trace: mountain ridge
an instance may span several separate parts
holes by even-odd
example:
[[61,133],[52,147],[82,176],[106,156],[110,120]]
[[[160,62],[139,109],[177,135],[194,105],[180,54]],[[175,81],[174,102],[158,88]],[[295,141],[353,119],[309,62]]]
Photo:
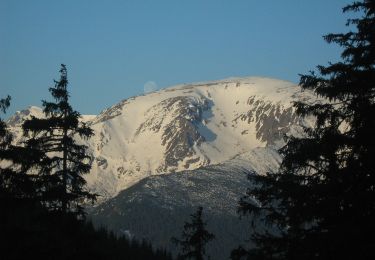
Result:
[[[98,116],[82,116],[84,120],[94,129],[95,136],[88,141],[79,140],[88,146],[93,162],[91,173],[85,177],[89,186],[93,191],[103,194],[103,200],[109,199],[128,187],[149,176],[195,169],[224,162],[258,147],[282,147],[284,135],[302,133],[301,126],[310,122],[303,120],[295,114],[292,102],[298,100],[308,101],[317,99],[310,93],[302,90],[295,84],[287,81],[260,77],[243,77],[176,85],[149,93],[126,99],[104,110]],[[20,124],[16,124],[17,120],[22,121],[33,113],[40,118],[42,111],[36,107],[30,107],[29,111],[18,112],[7,120],[20,140],[21,134]]]

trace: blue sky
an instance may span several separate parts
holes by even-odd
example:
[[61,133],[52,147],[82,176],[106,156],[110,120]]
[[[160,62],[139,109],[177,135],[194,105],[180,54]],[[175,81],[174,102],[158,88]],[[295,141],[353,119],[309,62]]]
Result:
[[351,2],[343,0],[191,0],[136,0],[132,1],[56,0],[0,0],[0,97],[12,95],[12,104],[7,115],[30,105],[41,105],[41,99],[50,99],[48,89],[59,76],[58,71],[61,63],[67,64],[72,106],[83,114],[95,114],[127,97],[143,94],[145,85],[161,88],[180,83],[219,79],[235,76],[265,76],[298,82],[300,73],[306,73],[320,64],[325,65],[329,61],[337,61],[341,50],[336,45],[327,45],[321,36],[331,32],[343,32],[347,30],[345,23],[348,16],[342,14],[342,7]]

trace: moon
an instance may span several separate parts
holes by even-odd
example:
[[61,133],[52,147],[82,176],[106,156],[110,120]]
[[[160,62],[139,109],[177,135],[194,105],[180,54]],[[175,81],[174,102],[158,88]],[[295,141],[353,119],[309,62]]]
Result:
[[144,93],[146,94],[154,91],[157,90],[157,84],[153,81],[149,81],[145,83],[144,86]]

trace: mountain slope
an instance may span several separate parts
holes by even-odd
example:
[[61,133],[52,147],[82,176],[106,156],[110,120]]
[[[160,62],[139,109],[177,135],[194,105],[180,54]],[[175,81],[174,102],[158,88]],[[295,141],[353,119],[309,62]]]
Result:
[[[276,150],[284,144],[283,135],[303,135],[301,126],[313,123],[312,119],[302,119],[297,116],[292,105],[293,101],[317,102],[317,98],[307,91],[303,92],[293,83],[267,78],[249,77],[180,85],[124,100],[102,112],[97,116],[82,116],[94,130],[95,136],[88,141],[79,140],[88,146],[93,161],[91,173],[85,176],[90,188],[101,195],[98,205],[90,210],[90,217],[99,225],[103,224],[118,232],[149,240],[158,246],[166,246],[174,251],[170,241],[171,236],[180,236],[184,221],[195,211],[197,206],[203,206],[209,223],[209,229],[216,234],[217,238],[209,247],[210,255],[215,259],[226,259],[231,250],[248,238],[247,220],[239,220],[236,212],[237,202],[250,184],[246,178],[246,172],[253,171],[259,174],[277,170],[282,159]],[[7,121],[18,141],[22,140],[20,127],[23,120],[33,115],[41,117],[42,113],[39,108],[32,107],[18,113]]]
[[309,93],[301,92],[300,88],[292,83],[273,79],[250,77],[176,86],[125,100],[103,112],[94,119],[91,124],[95,131],[96,135],[88,144],[95,159],[92,174],[88,180],[90,185],[111,197],[147,176],[194,169],[223,162],[257,147],[281,146],[283,134],[299,132],[298,125],[306,123],[301,121],[295,114],[291,105],[291,101],[312,98]]
[[184,221],[188,221],[190,214],[194,213],[199,205],[204,208],[204,218],[208,223],[208,230],[215,234],[216,239],[209,243],[207,253],[214,259],[229,259],[230,251],[248,239],[250,232],[250,223],[247,218],[239,219],[237,212],[237,202],[250,184],[246,175],[251,171],[256,171],[261,174],[276,169],[281,159],[277,152],[270,148],[257,148],[250,152],[246,153],[222,164],[204,167],[190,171],[184,171],[170,174],[147,177],[131,187],[121,192],[113,198],[90,210],[90,218],[98,225],[103,225],[120,234],[124,234],[139,239],[145,239],[152,242],[155,246],[165,247],[170,251],[176,254],[178,252],[170,239],[174,237],[179,237],[183,229]]
[[[223,80],[180,85],[124,100],[96,116],[83,116],[83,120],[88,122],[95,132],[95,136],[88,141],[80,140],[88,146],[93,159],[92,171],[86,177],[89,187],[102,195],[101,201],[110,198],[148,176],[196,169],[203,166],[213,165],[224,162],[240,154],[258,147],[280,147],[283,143],[283,134],[298,134],[301,130],[299,125],[308,124],[295,115],[291,102],[297,100],[316,100],[309,92],[301,92],[299,87],[289,82],[266,78],[250,77],[248,78],[232,78]],[[16,135],[16,140],[21,140],[21,131],[20,126],[23,120],[33,115],[41,117],[43,112],[35,106],[17,113],[7,121]]]

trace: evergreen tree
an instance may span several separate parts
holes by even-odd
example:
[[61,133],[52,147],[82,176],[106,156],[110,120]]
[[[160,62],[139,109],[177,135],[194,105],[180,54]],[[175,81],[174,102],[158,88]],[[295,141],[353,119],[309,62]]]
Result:
[[[13,136],[9,131],[5,122],[0,117],[0,198],[2,203],[8,202],[15,203],[14,200],[19,199],[32,198],[33,196],[32,176],[27,175],[25,171],[22,168],[26,152],[24,148],[12,144]],[[10,104],[11,97],[9,95],[4,99],[0,99],[0,112],[5,113]]]
[[[81,167],[77,164],[78,158],[87,158],[83,155],[76,156],[77,151],[84,151],[85,147],[76,145],[73,140],[64,140],[70,145],[67,145],[67,190],[62,189],[58,186],[63,184],[61,173],[64,163],[56,158],[64,159],[63,150],[56,149],[64,147],[62,143],[64,139],[63,131],[64,127],[68,128],[68,138],[76,133],[85,132],[89,130],[78,130],[68,123],[73,121],[80,125],[70,113],[77,113],[70,110],[66,112],[67,118],[63,120],[65,116],[59,109],[64,106],[69,107],[67,103],[57,104],[55,111],[44,120],[32,118],[27,124],[29,133],[32,137],[26,143],[26,147],[22,147],[12,144],[12,135],[7,128],[6,124],[0,117],[0,245],[1,259],[87,259],[159,259],[172,260],[171,254],[163,249],[153,249],[152,245],[146,242],[130,241],[123,236],[119,236],[102,228],[98,230],[94,228],[93,224],[77,217],[78,210],[71,199],[93,197],[92,195],[82,197],[84,192],[71,194],[76,189],[71,171]],[[66,191],[68,198],[67,212],[51,211],[51,205],[57,205],[62,211],[62,199],[59,194],[50,194],[54,189]],[[4,113],[10,104],[10,96],[4,99],[0,99],[0,112]],[[66,80],[66,69],[63,65],[62,72],[64,76],[60,82],[56,82],[56,88]],[[51,162],[60,167],[46,168]],[[57,178],[46,178],[50,175]],[[65,94],[62,89],[60,94]],[[47,121],[52,118],[52,122]],[[57,140],[61,140],[60,145]]]
[[32,167],[32,171],[37,172],[38,178],[38,186],[37,188],[41,202],[51,210],[58,210],[64,212],[73,212],[82,217],[83,213],[82,203],[88,199],[94,200],[97,196],[84,189],[85,181],[82,175],[89,172],[91,168],[91,159],[87,152],[87,146],[78,144],[74,137],[78,135],[82,138],[90,138],[93,134],[92,129],[85,124],[79,121],[80,114],[72,108],[69,102],[69,94],[67,89],[68,83],[66,66],[62,63],[60,71],[61,76],[59,81],[55,81],[55,86],[49,89],[49,90],[56,102],[51,102],[43,101],[43,105],[45,118],[37,118],[33,117],[29,120],[26,120],[23,125],[24,135],[29,138],[26,142],[26,147],[29,151],[28,168]]
[[[1,154],[0,155],[1,160],[4,156],[5,157],[4,151],[10,146],[12,140],[12,136],[11,135],[7,129],[6,123],[0,118],[0,149]],[[0,112],[5,113],[7,108],[9,107],[11,98],[12,97],[8,96],[4,99],[0,99]]]
[[[17,231],[17,220],[15,220],[15,215],[25,216],[31,213],[30,207],[35,207],[38,203],[34,200],[35,196],[32,176],[26,174],[22,167],[24,156],[26,153],[25,148],[13,145],[12,142],[12,135],[9,131],[5,122],[0,117],[0,209],[0,237],[1,245],[8,249],[8,245],[13,244],[18,245],[12,238]],[[7,108],[9,107],[11,99],[9,95],[6,99],[0,99],[0,112],[5,113]],[[6,259],[7,252],[1,248],[2,257]]]
[[[0,162],[5,163],[5,160],[9,160],[10,155],[8,151],[12,140],[12,136],[7,129],[6,123],[0,118]],[[12,185],[10,185],[10,179],[13,174],[13,170],[0,164],[0,197],[2,202],[9,195],[9,191]],[[5,113],[10,104],[11,97],[9,95],[4,99],[0,99],[0,112]]]
[[175,244],[179,245],[182,249],[182,254],[179,255],[178,259],[188,259],[203,260],[205,255],[205,245],[210,241],[214,239],[214,235],[206,230],[206,223],[202,219],[202,214],[203,208],[199,206],[196,213],[191,215],[191,222],[185,222],[181,240],[174,238],[171,239]]
[[244,214],[252,215],[268,224],[272,230],[255,231],[252,240],[256,247],[252,249],[242,247],[232,252],[232,259],[375,259],[375,137],[375,0],[365,0],[361,2],[356,2],[343,8],[344,12],[353,11],[359,14],[358,18],[348,20],[347,25],[351,25],[354,30],[343,34],[330,34],[324,37],[328,43],[335,43],[343,47],[342,61],[324,66],[318,66],[318,72],[301,76],[300,84],[303,89],[312,90],[319,97],[325,98],[327,102],[308,104],[298,101],[294,105],[299,116],[315,116],[316,122],[312,128],[305,127],[305,137],[299,138],[293,136],[281,150],[284,158],[279,171],[275,173],[269,173],[265,176],[253,175],[250,178],[254,185],[248,189],[246,196],[240,200],[239,210]]

